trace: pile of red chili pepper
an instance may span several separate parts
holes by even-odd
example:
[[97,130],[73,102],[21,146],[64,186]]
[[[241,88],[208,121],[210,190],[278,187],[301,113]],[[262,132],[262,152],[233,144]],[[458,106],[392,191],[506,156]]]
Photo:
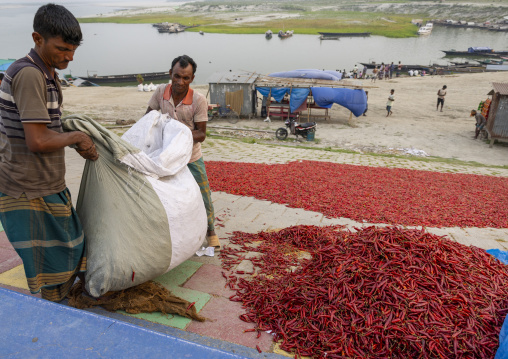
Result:
[[442,173],[416,170],[360,166],[313,161],[302,161],[285,164],[260,164],[210,161],[206,163],[208,176],[212,190],[253,197],[308,210],[319,212],[327,216],[338,218],[343,217],[362,222],[432,227],[483,227],[508,228],[508,178],[463,174]]
[[[294,226],[275,232],[262,232],[255,234],[234,232],[230,239],[233,246],[224,248],[221,254],[224,269],[232,272],[223,274],[228,285],[237,292],[229,300],[242,302],[247,311],[240,319],[255,323],[257,331],[271,330],[282,349],[295,354],[295,358],[302,356],[317,358],[493,358],[498,345],[500,328],[508,311],[508,267],[480,248],[466,246],[421,230],[392,227],[368,227],[351,231],[338,227]],[[254,264],[255,271],[251,273],[235,272],[234,267],[246,258]],[[302,250],[311,254],[311,259],[298,258]]]

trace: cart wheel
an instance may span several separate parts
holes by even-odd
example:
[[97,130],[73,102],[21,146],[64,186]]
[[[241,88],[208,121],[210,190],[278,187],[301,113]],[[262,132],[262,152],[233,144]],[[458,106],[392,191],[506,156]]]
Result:
[[277,139],[281,140],[285,140],[288,136],[288,131],[284,128],[280,128],[278,129],[277,129],[275,134]]
[[226,116],[227,119],[229,123],[235,124],[236,123],[239,121],[239,116],[236,112],[232,111],[230,111]]

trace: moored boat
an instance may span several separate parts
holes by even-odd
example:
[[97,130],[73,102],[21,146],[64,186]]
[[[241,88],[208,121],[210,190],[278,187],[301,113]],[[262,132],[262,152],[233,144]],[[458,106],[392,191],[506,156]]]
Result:
[[278,33],[278,37],[283,38],[291,37],[292,36],[294,32],[293,30],[289,31],[290,30],[283,32],[285,31],[281,30]]
[[271,30],[267,30],[265,33],[265,37],[268,39],[272,38],[273,32]]
[[420,27],[418,31],[416,32],[420,35],[427,35],[431,33],[433,29],[433,23],[426,23],[426,25]]
[[367,37],[371,35],[371,33],[369,32],[362,32],[350,33],[336,32],[338,33],[332,32],[317,32],[321,35],[320,38],[323,39],[330,37],[330,38],[347,37]]
[[168,71],[164,72],[159,72],[147,73],[133,74],[117,75],[101,76],[97,75],[87,76],[79,76],[79,78],[98,84],[108,83],[131,82],[137,82],[138,75],[142,76],[145,82],[148,81],[162,80],[167,79],[169,82],[169,72]]
[[504,51],[494,51],[492,48],[488,47],[469,47],[467,51],[456,51],[455,49],[449,50],[440,50],[443,52],[448,56],[482,56],[489,55],[487,56],[496,55],[508,55],[508,50]]

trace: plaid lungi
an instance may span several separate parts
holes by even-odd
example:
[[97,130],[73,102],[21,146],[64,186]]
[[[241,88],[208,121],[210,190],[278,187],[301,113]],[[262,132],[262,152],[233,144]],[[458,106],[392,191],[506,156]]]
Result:
[[42,298],[53,301],[59,301],[64,299],[73,284],[78,272],[84,272],[86,268],[85,238],[80,221],[72,205],[70,193],[67,188],[63,191],[56,194],[29,200],[24,193],[19,199],[0,193],[0,218],[8,239],[22,260],[30,292],[34,294],[41,291]]
[[207,231],[214,231],[214,209],[211,196],[211,192],[206,172],[205,164],[202,156],[201,158],[193,162],[188,164],[188,168],[189,168],[191,172],[199,186],[204,203],[207,215]]

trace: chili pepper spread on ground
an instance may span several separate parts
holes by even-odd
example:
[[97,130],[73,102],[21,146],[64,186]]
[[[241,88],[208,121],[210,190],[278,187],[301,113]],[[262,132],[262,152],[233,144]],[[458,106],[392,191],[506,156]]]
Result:
[[[247,252],[260,252],[259,256],[248,255],[255,268],[255,275],[247,276],[223,273],[228,285],[237,292],[230,300],[242,302],[247,311],[240,319],[255,323],[257,331],[270,330],[274,332],[274,340],[281,340],[281,348],[298,356],[310,356],[314,358],[494,358],[501,326],[508,311],[508,268],[482,249],[466,246],[421,230],[412,229],[368,227],[351,232],[338,227],[295,226],[277,232],[252,234],[235,231],[230,239],[233,245],[220,252],[224,269],[228,271],[245,258]],[[299,259],[302,250],[310,253],[311,259]]]
[[508,178],[463,174],[442,173],[416,170],[361,166],[312,161],[291,162],[287,164],[262,164],[207,161],[207,172],[212,190],[264,199],[293,207],[319,212],[331,217],[343,217],[362,222],[433,227],[483,227],[508,228]]

